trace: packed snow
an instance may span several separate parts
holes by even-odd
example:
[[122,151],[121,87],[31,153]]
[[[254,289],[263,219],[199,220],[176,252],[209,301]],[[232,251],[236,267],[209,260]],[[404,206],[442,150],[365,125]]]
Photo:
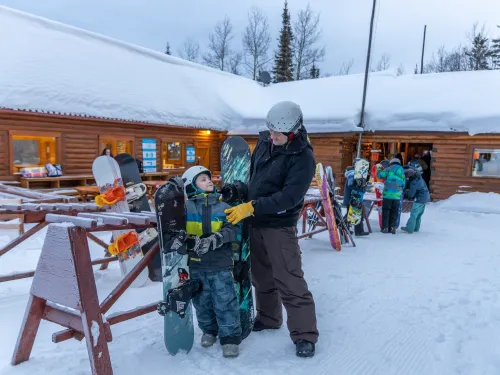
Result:
[[[416,375],[497,375],[500,371],[500,285],[498,240],[495,235],[500,221],[499,194],[470,193],[454,196],[447,200],[429,204],[423,217],[422,231],[411,235],[398,231],[397,235],[379,233],[377,215],[372,213],[371,222],[374,232],[369,236],[355,239],[357,247],[345,246],[340,253],[331,249],[326,232],[316,235],[312,239],[300,240],[306,279],[315,298],[320,336],[315,357],[306,359],[296,357],[285,325],[278,331],[253,333],[242,343],[240,357],[224,360],[218,343],[207,350],[199,345],[201,333],[196,326],[194,347],[190,353],[170,356],[163,345],[163,320],[156,312],[112,326],[113,340],[109,345],[114,373],[118,375],[153,374],[255,374]],[[10,362],[29,294],[31,279],[0,283],[0,375],[63,374],[89,374],[90,370],[85,342],[71,340],[57,344],[51,343],[51,335],[62,327],[43,320],[29,361],[17,366],[11,366]],[[0,258],[0,275],[35,269],[45,230]],[[144,288],[130,288],[117,302],[109,314],[148,304],[161,298],[161,284],[151,283]],[[96,265],[95,276],[101,301],[121,279],[118,265],[113,263],[109,270],[99,271]],[[0,231],[0,246],[14,237],[14,231]],[[102,249],[91,243],[92,257],[102,257]],[[110,233],[99,233],[100,238],[108,240]],[[402,214],[402,224],[406,222],[408,214]]]
[[[359,131],[359,117],[361,109],[364,75],[360,74],[277,84],[264,87],[252,80],[217,70],[56,22],[0,6],[0,48],[3,52],[0,62],[0,69],[4,74],[0,75],[0,107],[15,109],[51,112],[212,129],[227,130],[232,134],[255,134],[265,126],[265,117],[270,107],[279,100],[294,100],[303,108],[305,125],[312,133]],[[497,89],[500,85],[500,71],[488,71],[396,76],[395,70],[370,74],[367,97],[365,126],[367,130],[452,131],[473,133],[499,133],[500,116]]]

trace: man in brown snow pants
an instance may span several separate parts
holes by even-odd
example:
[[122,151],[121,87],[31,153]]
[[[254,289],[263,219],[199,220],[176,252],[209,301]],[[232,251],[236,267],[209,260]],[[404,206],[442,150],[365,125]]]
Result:
[[301,251],[298,243],[296,227],[300,211],[315,171],[315,160],[313,150],[303,124],[302,111],[297,104],[288,101],[278,103],[269,110],[266,121],[269,131],[261,132],[259,141],[252,155],[251,167],[247,195],[249,201],[226,210],[228,220],[234,224],[250,216],[250,238],[252,278],[256,293],[256,303],[257,315],[253,330],[278,329],[282,324],[282,302],[285,307],[288,318],[287,324],[291,338],[296,346],[296,355],[302,357],[310,357],[314,355],[319,334],[316,325],[315,303],[304,277],[301,260]]

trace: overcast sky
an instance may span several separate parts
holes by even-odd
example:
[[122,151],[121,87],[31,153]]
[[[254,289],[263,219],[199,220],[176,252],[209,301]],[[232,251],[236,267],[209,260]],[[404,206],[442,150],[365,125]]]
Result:
[[[188,36],[198,40],[203,50],[208,42],[208,34],[217,22],[227,15],[233,22],[236,35],[233,42],[233,49],[241,49],[241,34],[247,23],[247,12],[253,4],[259,7],[269,16],[274,50],[280,27],[283,0],[64,0],[0,0],[0,4],[45,17],[159,51],[164,51],[166,43],[170,42],[173,54],[177,55],[177,49]],[[403,63],[406,73],[412,72],[416,63],[420,62],[423,27],[427,24],[426,58],[441,45],[452,47],[465,42],[474,22],[485,25],[490,37],[500,37],[500,29],[495,25],[500,25],[500,0],[378,0],[373,51],[373,66],[382,53],[391,54],[391,65],[395,68]],[[320,64],[321,72],[336,73],[344,61],[354,58],[355,64],[351,72],[363,72],[365,62],[372,0],[288,0],[292,23],[298,10],[306,7],[309,1],[314,11],[321,12],[322,42],[326,48],[326,59]]]

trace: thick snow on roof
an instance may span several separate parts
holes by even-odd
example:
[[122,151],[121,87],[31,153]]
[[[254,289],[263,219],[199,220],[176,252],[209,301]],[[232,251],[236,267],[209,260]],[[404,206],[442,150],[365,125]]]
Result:
[[[265,128],[265,117],[271,105],[282,100],[294,100],[303,108],[304,122],[309,132],[336,132],[359,131],[358,127],[361,108],[364,74],[360,74],[284,83],[263,87],[254,81],[83,30],[0,6],[0,49],[3,53],[0,59],[0,107],[16,109],[57,112],[70,114],[225,130],[233,134],[254,134]],[[500,71],[488,71],[396,76],[394,71],[371,73],[369,77],[365,121],[365,130],[424,131],[460,131],[471,133],[500,133]]]

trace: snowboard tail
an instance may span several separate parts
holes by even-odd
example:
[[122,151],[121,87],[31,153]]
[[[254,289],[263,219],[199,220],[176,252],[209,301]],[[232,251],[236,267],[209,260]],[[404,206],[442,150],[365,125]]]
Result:
[[333,206],[330,199],[330,191],[324,169],[322,163],[318,163],[316,166],[316,176],[317,182],[321,195],[322,202],[323,208],[325,215],[326,220],[330,243],[335,250],[340,251],[341,249],[341,243],[333,210]]

